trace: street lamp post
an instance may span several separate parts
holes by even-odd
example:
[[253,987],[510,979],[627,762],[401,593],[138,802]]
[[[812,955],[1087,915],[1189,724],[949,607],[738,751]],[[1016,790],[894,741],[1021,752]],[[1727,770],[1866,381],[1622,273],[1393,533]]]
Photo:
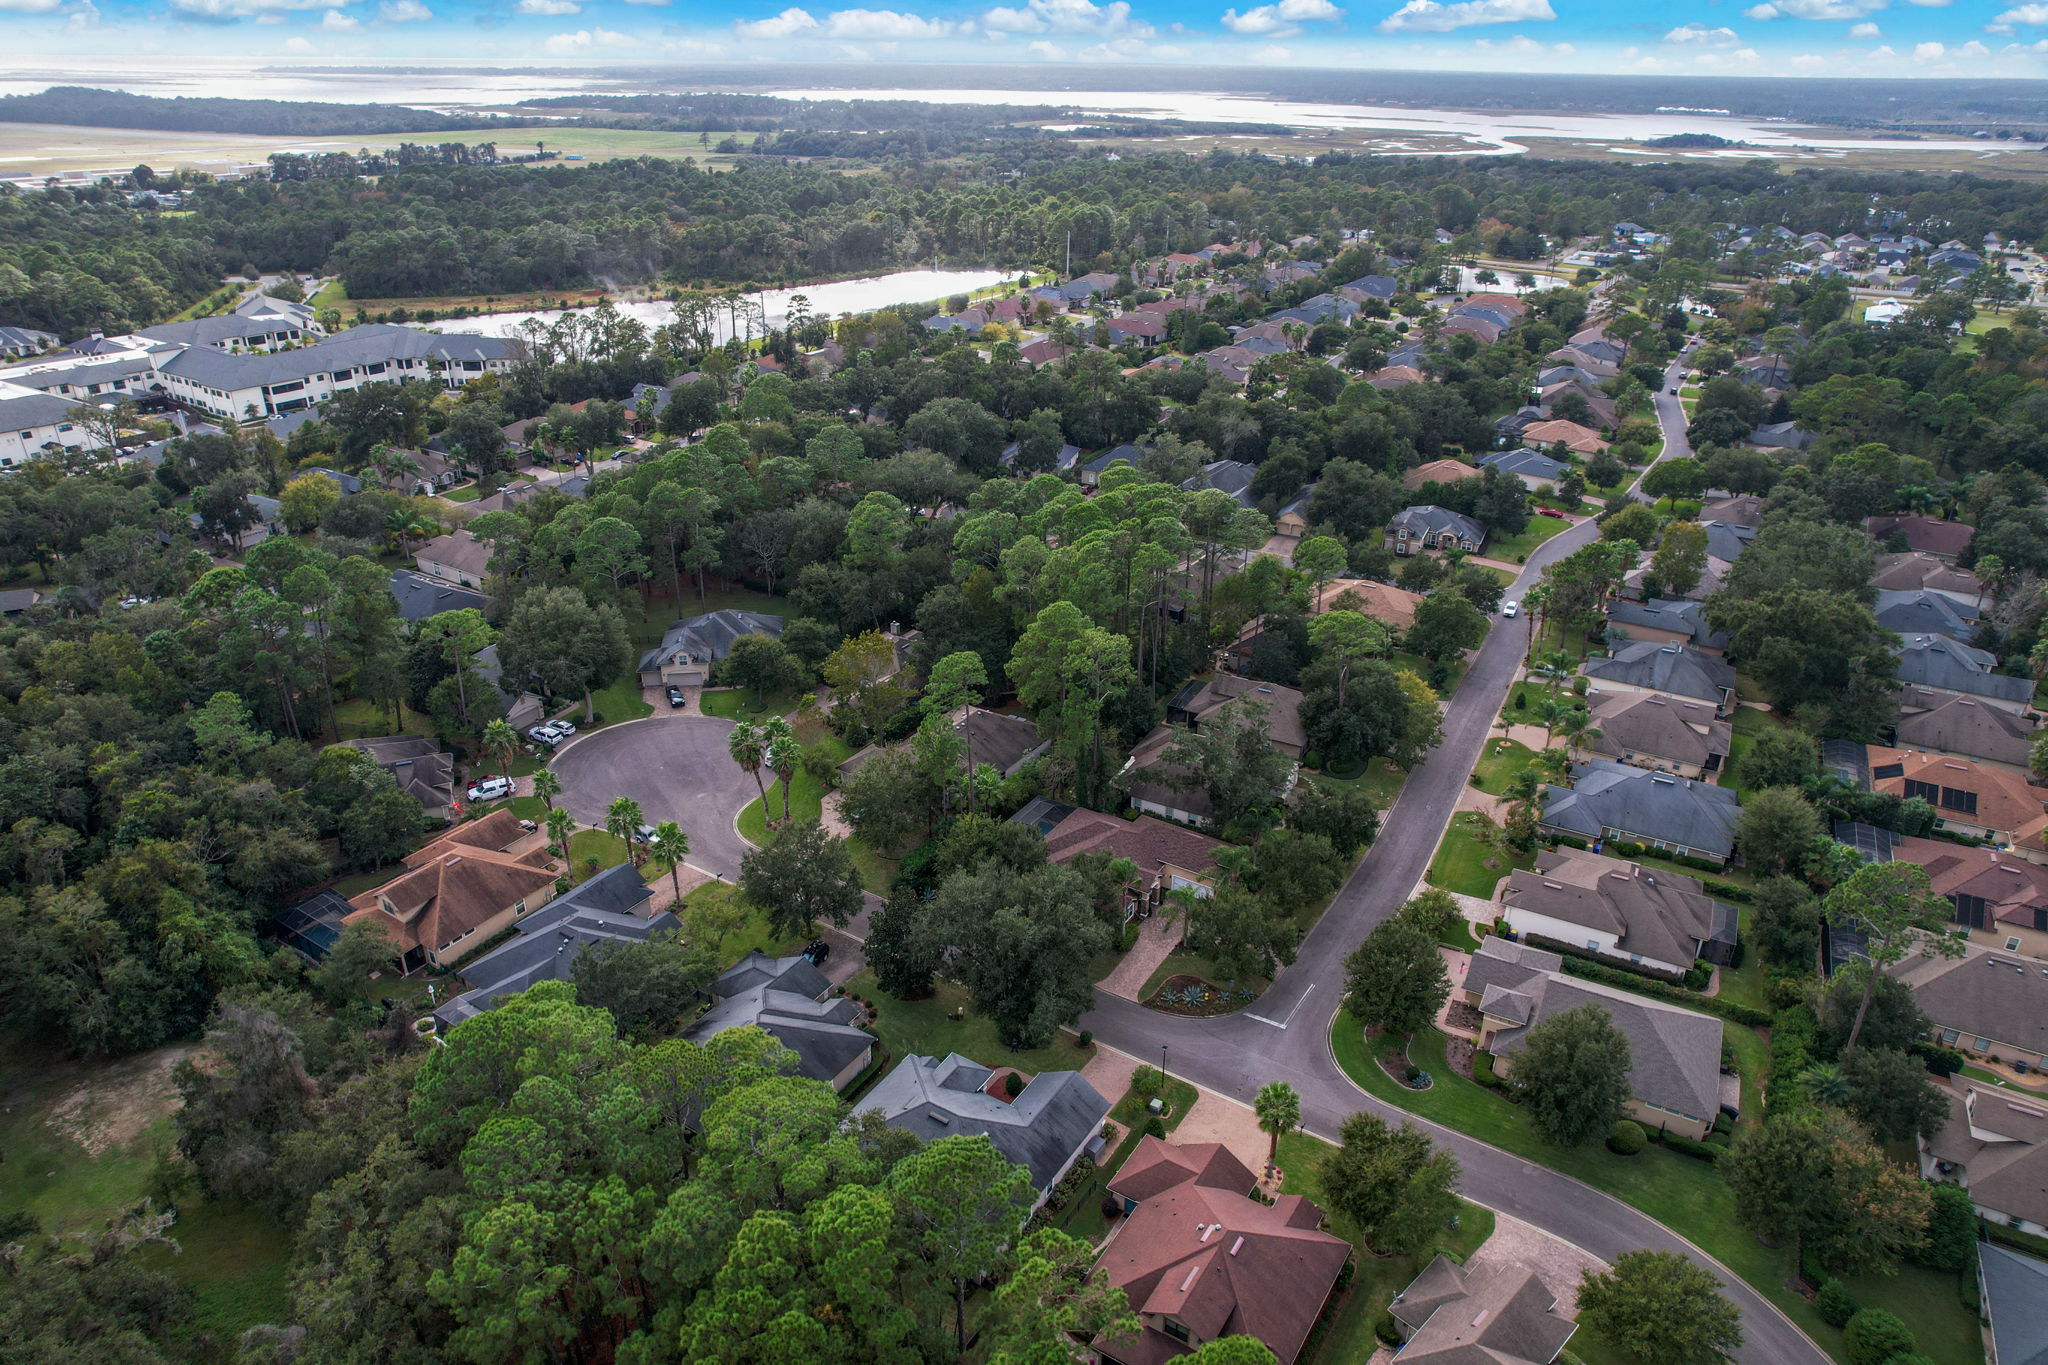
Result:
[[1168,1045],[1163,1042],[1161,1046],[1162,1058],[1161,1073],[1163,1082],[1169,1078],[1169,1074],[1167,1065],[1168,1059]]

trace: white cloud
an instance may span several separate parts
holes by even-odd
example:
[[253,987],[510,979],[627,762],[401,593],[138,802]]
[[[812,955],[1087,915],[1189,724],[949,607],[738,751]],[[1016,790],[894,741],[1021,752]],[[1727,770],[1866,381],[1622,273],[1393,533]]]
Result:
[[1696,55],[1694,59],[1696,65],[1718,68],[1732,68],[1750,65],[1760,60],[1759,55],[1754,49],[1745,47],[1728,52],[1704,52]]
[[294,54],[311,54],[317,50],[313,44],[305,37],[295,36],[288,39],[283,45],[284,51]]
[[637,41],[626,33],[599,28],[560,33],[548,37],[542,45],[544,51],[553,55],[575,55],[589,52],[598,48],[612,48],[632,45]]
[[96,28],[100,20],[100,13],[91,0],[77,0],[67,18],[67,27],[76,30]]
[[1267,44],[1250,52],[1250,59],[1255,62],[1275,65],[1289,62],[1293,55],[1290,49],[1279,44]]
[[1156,44],[1145,42],[1137,35],[1114,38],[1081,50],[1076,54],[1079,61],[1095,63],[1108,62],[1126,62],[1141,59],[1151,61],[1181,60],[1191,55],[1188,49],[1170,44]]
[[1938,41],[1930,41],[1917,44],[1912,53],[1915,60],[1923,62],[1939,61],[1945,56],[1947,50],[1944,44]]
[[952,35],[957,28],[954,24],[907,13],[885,10],[850,9],[829,15],[826,26],[828,34],[837,38],[895,41],[943,38]]
[[561,16],[579,13],[583,7],[574,0],[519,0],[514,7],[515,12],[522,15]]
[[1850,39],[1867,40],[1877,39],[1882,36],[1882,31],[1877,23],[1869,22],[1862,22],[1854,25],[1849,31]]
[[1220,21],[1225,27],[1239,34],[1284,36],[1298,32],[1302,22],[1339,22],[1346,12],[1328,0],[1279,0],[1275,3],[1253,7],[1240,14],[1234,9],[1226,10]]
[[1767,1],[1751,7],[1743,11],[1745,17],[1760,21],[1767,21],[1780,17],[1780,12],[1777,6]]
[[2002,53],[2011,54],[2021,54],[2048,53],[2048,37],[2029,44],[2009,44],[2001,49]]
[[352,31],[360,26],[358,20],[337,10],[330,10],[323,15],[321,25],[325,29],[333,31]]
[[60,0],[0,0],[0,12],[37,14],[54,12],[59,8]]
[[432,10],[420,0],[384,0],[378,8],[378,19],[385,24],[398,24],[428,21],[434,16]]
[[1757,20],[1769,20],[1781,17],[1808,20],[1831,21],[1860,19],[1873,12],[1885,8],[1888,0],[1766,0],[1744,11],[1745,16]]
[[671,0],[624,0],[626,4],[657,6],[667,6]]
[[743,37],[776,40],[788,38],[818,29],[819,21],[806,10],[796,7],[791,7],[769,18],[755,21],[735,21],[732,28]]
[[1663,41],[1668,44],[1719,47],[1733,46],[1740,41],[1738,36],[1732,29],[1725,27],[1711,27],[1696,21],[1672,29],[1664,35]]
[[345,0],[171,0],[173,7],[185,15],[203,20],[229,21],[282,12],[324,10],[340,8]]
[[1952,55],[1973,60],[1990,57],[1990,50],[1980,41],[1972,40],[1952,50]]
[[1025,33],[1059,32],[1098,35],[1150,37],[1155,33],[1150,25],[1132,18],[1129,0],[1115,0],[1099,5],[1090,0],[1028,0],[1022,7],[998,6],[987,11],[982,18],[983,27],[995,31]]
[[1027,50],[1031,55],[1047,61],[1065,61],[1068,56],[1066,50],[1051,42],[1044,40],[1037,40],[1028,44]]
[[1469,26],[1544,20],[1553,20],[1557,17],[1548,0],[1456,0],[1452,3],[1443,3],[1439,0],[1409,0],[1377,26],[1384,32],[1444,32]]
[[2048,25],[2048,3],[2027,3],[2004,11],[1995,16],[1993,23],[1999,25],[2023,24],[2028,25]]
[[1789,58],[1789,65],[1795,69],[1806,70],[1818,70],[1828,68],[1835,64],[1829,59],[1815,54],[1799,54]]

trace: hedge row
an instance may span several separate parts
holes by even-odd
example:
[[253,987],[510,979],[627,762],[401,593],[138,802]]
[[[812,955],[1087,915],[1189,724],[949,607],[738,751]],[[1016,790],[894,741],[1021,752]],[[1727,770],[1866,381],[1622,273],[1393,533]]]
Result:
[[1562,964],[1565,973],[1716,1015],[1730,1022],[1749,1027],[1764,1027],[1773,1024],[1774,1015],[1716,996],[1706,996],[1665,981],[1632,973],[1578,956],[1566,955]]

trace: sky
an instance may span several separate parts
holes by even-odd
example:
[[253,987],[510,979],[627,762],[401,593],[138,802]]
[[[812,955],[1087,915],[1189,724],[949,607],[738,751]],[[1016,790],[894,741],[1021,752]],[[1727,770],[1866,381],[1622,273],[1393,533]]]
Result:
[[990,5],[950,0],[866,0],[902,8],[835,7],[812,0],[162,0],[0,0],[0,32],[14,56],[0,60],[0,81],[72,78],[74,65],[118,50],[138,54],[144,66],[187,56],[256,64],[444,61],[496,65],[777,60],[832,63],[828,84],[852,84],[867,61],[968,61],[1039,65],[1133,62],[1204,65],[1917,78],[2048,75],[2048,0],[1392,0],[1283,0],[1220,6],[1215,0],[1018,0]]

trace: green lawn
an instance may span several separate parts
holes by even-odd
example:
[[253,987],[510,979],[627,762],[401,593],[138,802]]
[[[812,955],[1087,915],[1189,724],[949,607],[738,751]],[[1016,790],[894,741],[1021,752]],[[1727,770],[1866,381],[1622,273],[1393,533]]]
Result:
[[[620,680],[591,694],[592,706],[605,725],[643,718],[652,714],[654,709],[643,697],[637,674],[630,674]],[[579,705],[571,715],[581,729],[592,728],[583,724],[583,709]]]
[[451,503],[464,504],[476,501],[485,494],[481,485],[472,482],[440,491],[438,496]]
[[1245,987],[1261,993],[1269,983],[1261,977],[1241,982],[1226,978],[1221,968],[1208,959],[1197,954],[1175,953],[1168,956],[1153,972],[1139,993],[1140,1000],[1148,998],[1174,975],[1189,975],[1198,977],[1216,986]]
[[[1824,1325],[1808,1301],[1785,1287],[1792,1271],[1788,1250],[1766,1248],[1735,1222],[1733,1196],[1709,1165],[1652,1144],[1635,1157],[1616,1157],[1597,1142],[1578,1148],[1560,1148],[1539,1138],[1518,1109],[1499,1095],[1451,1071],[1444,1057],[1443,1035],[1430,1029],[1410,1046],[1411,1059],[1435,1077],[1433,1088],[1418,1093],[1394,1082],[1373,1059],[1357,1022],[1340,1013],[1331,1027],[1335,1058],[1352,1080],[1378,1098],[1585,1181],[1644,1212],[1707,1251],[1789,1315],[1830,1357],[1841,1358],[1841,1333]],[[1957,1353],[1952,1344],[1974,1336],[1974,1322],[1953,1292],[1942,1293],[1952,1278],[1905,1265],[1866,1301],[1918,1314],[1907,1321],[1922,1338],[1921,1347],[1944,1365],[1978,1365],[1980,1355]]]
[[[1100,1208],[1107,1186],[1144,1136],[1141,1126],[1147,1115],[1147,1098],[1133,1090],[1129,1090],[1112,1108],[1109,1117],[1125,1126],[1128,1132],[1076,1192],[1058,1219],[1060,1229],[1098,1245],[1109,1231],[1109,1222]],[[1160,1120],[1170,1137],[1200,1096],[1193,1085],[1169,1076],[1161,1097],[1167,1101],[1167,1111]]]
[[[720,906],[728,911],[731,928],[722,933],[717,946],[716,957],[721,964],[733,965],[749,952],[758,951],[772,957],[786,956],[801,950],[808,938],[801,932],[778,936],[761,910],[744,905],[737,888],[727,883],[712,881],[695,888],[685,898],[686,907],[700,907],[708,903]],[[667,878],[664,871],[654,882],[658,896],[666,888]]]
[[700,695],[700,704],[703,714],[735,719],[754,719],[787,716],[797,708],[803,694],[796,692],[770,692],[757,704],[751,689],[721,688],[704,690]]
[[593,857],[599,859],[600,869],[615,866],[627,861],[627,847],[624,841],[607,831],[598,829],[586,829],[574,833],[570,839],[572,877],[579,881],[584,880],[587,860]]
[[1539,546],[1552,537],[1569,528],[1573,523],[1567,519],[1540,515],[1531,515],[1523,531],[1516,535],[1489,541],[1483,552],[1487,558],[1516,563],[1521,562]]
[[[134,1089],[134,1079],[152,1073],[152,1062],[169,1060],[154,1053],[103,1065],[62,1059],[54,1041],[10,1036],[0,1046],[0,1162],[0,1210],[21,1210],[34,1215],[47,1233],[68,1237],[87,1235],[146,1194],[157,1151],[172,1144],[168,1093],[159,1111],[138,1114],[121,1141],[110,1141],[96,1156],[79,1139],[94,1136],[102,1115],[93,1101],[100,1093]],[[51,1111],[69,1098],[73,1103],[71,1122]],[[116,1102],[133,1101],[117,1093]]]
[[435,733],[434,723],[428,716],[403,706],[399,707],[400,728],[393,732],[390,709],[359,697],[336,703],[335,716],[340,728],[339,739],[381,737],[396,733],[432,737]]
[[[918,1001],[899,1001],[879,989],[872,972],[864,970],[848,983],[849,992],[873,1000],[878,1010],[874,1031],[895,1057],[914,1055],[942,1056],[955,1052],[991,1067],[1011,1067],[1032,1073],[1049,1070],[1080,1070],[1094,1054],[1096,1046],[1078,1047],[1076,1034],[1062,1028],[1047,1047],[1014,1051],[999,1040],[993,1023],[970,1008],[964,988],[945,980],[937,981],[933,995]],[[957,1009],[962,1017],[951,1017]]]
[[1531,868],[1534,864],[1534,854],[1520,854],[1505,858],[1498,854],[1489,839],[1474,837],[1482,819],[1477,812],[1458,812],[1444,836],[1425,879],[1432,885],[1455,893],[1491,899],[1500,880],[1517,868]]
[[[1418,655],[1398,650],[1390,656],[1390,660],[1397,668],[1406,669],[1427,682],[1435,666],[1430,660]],[[1445,665],[1448,672],[1448,680],[1440,692],[1442,697],[1447,698],[1455,692],[1465,670],[1467,661],[1462,657],[1456,657],[1446,661]]]
[[[765,772],[761,775],[767,780],[765,795],[748,804],[737,819],[740,834],[754,845],[765,846],[773,842],[780,832],[767,826],[770,815],[780,822],[784,808],[782,783]],[[885,893],[896,877],[899,860],[879,853],[856,837],[850,840],[851,851],[865,888],[878,894]],[[799,821],[820,819],[826,788],[801,767],[794,773],[789,802],[790,819]],[[845,743],[828,731],[820,730],[808,747],[824,749],[839,762],[850,755]]]
[[1494,739],[1488,741],[1475,770],[1478,788],[1491,795],[1501,795],[1515,776],[1528,766],[1535,756],[1535,751],[1517,741]]
[[[1372,1326],[1394,1296],[1406,1287],[1435,1254],[1377,1256],[1366,1247],[1345,1218],[1328,1213],[1332,1230],[1357,1245],[1352,1281],[1327,1320],[1311,1365],[1355,1365],[1371,1358],[1376,1345]],[[1284,1174],[1282,1192],[1302,1195],[1320,1204],[1319,1168],[1323,1157],[1334,1148],[1328,1143],[1300,1132],[1280,1138],[1277,1161]],[[1490,1209],[1464,1202],[1454,1230],[1447,1229],[1438,1248],[1461,1262],[1468,1259],[1492,1233],[1496,1220]]]
[[1363,789],[1376,807],[1383,810],[1392,804],[1405,783],[1407,772],[1394,763],[1384,758],[1376,758],[1369,761],[1360,775],[1346,778],[1335,776],[1327,769],[1311,774],[1314,780],[1336,790]]

